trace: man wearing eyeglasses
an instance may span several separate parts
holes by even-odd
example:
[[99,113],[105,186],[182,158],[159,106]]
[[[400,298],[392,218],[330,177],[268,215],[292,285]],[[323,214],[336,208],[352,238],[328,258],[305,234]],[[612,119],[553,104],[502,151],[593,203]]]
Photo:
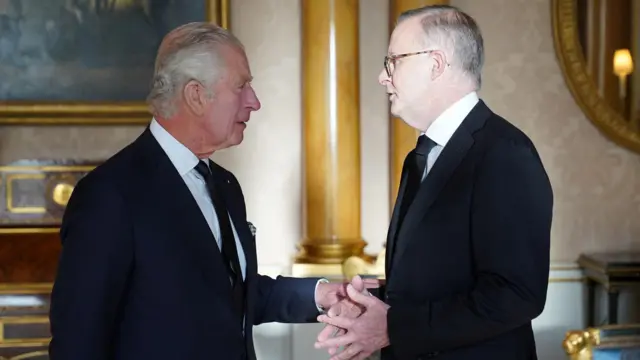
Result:
[[[420,132],[416,147],[407,156],[387,238],[386,261],[386,285],[374,296],[366,296],[349,289],[349,296],[363,308],[342,314],[320,315],[319,320],[329,324],[319,336],[316,347],[329,349],[333,360],[362,359],[381,348],[383,360],[436,358],[443,360],[471,359],[514,360],[537,359],[531,321],[543,311],[547,293],[553,196],[549,180],[534,145],[527,136],[504,119],[492,112],[476,93],[481,84],[481,71],[484,60],[482,36],[476,22],[468,15],[451,6],[429,6],[404,13],[393,32],[379,81],[387,90],[393,114]],[[340,354],[336,348],[346,346]]]

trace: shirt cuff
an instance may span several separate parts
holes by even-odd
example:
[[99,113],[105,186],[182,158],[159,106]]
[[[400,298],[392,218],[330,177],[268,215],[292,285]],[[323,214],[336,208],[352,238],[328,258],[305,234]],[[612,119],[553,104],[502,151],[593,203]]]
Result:
[[[317,289],[319,284],[324,283],[329,283],[329,280],[324,278],[322,278],[317,281],[314,292],[314,301],[316,300],[315,297],[317,293]],[[317,308],[319,313],[323,313],[327,310],[323,308],[323,307],[316,303],[316,308]]]

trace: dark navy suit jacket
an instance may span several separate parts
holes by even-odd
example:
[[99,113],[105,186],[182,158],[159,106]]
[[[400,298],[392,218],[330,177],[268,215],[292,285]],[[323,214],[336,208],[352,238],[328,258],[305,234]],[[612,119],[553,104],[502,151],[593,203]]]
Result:
[[536,347],[531,323],[544,309],[548,285],[553,194],[549,179],[534,145],[526,135],[492,111],[480,100],[447,143],[410,204],[403,221],[399,221],[399,209],[405,198],[407,171],[406,162],[388,234],[386,256],[386,286],[377,293],[390,307],[387,317],[390,346],[382,350],[382,360],[428,359],[449,360],[485,359],[498,360],[537,360]]
[[244,198],[239,184],[233,174],[218,166],[214,167],[215,176],[224,188],[223,195],[247,259],[246,279],[247,293],[245,335],[241,323],[233,314],[230,282],[214,238],[193,196],[169,159],[148,129],[138,139],[79,181],[68,204],[61,228],[62,250],[53,290],[50,316],[52,337],[49,350],[51,360],[168,360],[255,359],[251,326],[269,322],[299,323],[314,322],[318,312],[314,299],[317,279],[271,278],[257,274],[256,244],[247,223]]

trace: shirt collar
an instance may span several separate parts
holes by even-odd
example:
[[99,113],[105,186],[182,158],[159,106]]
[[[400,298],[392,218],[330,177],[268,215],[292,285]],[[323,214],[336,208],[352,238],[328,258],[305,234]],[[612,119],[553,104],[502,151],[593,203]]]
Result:
[[424,134],[425,134],[437,144],[444,147],[467,116],[478,102],[479,98],[475,91],[466,95],[448,108],[431,124]]
[[165,152],[180,175],[183,176],[193,169],[197,165],[199,160],[197,156],[193,153],[185,146],[176,139],[159,124],[154,118],[151,122],[149,127],[150,131]]

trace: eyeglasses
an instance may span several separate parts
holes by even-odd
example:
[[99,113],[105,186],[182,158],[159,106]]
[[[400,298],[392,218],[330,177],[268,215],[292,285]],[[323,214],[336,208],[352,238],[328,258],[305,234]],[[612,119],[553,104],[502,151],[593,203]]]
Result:
[[[425,50],[423,51],[416,52],[401,54],[393,55],[389,56],[385,56],[384,62],[384,66],[388,77],[391,77],[395,66],[395,61],[401,58],[424,54],[428,54],[437,50]],[[448,63],[447,66],[449,65]]]

